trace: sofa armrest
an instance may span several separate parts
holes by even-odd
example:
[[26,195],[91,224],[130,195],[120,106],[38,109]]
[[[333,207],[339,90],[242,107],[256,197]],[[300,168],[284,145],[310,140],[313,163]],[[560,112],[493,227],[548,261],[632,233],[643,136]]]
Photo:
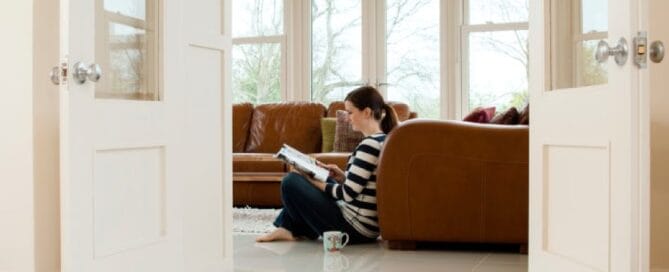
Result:
[[509,126],[467,123],[459,121],[408,120],[392,131],[384,145],[377,173],[377,200],[381,235],[385,240],[408,241],[490,242],[527,243],[528,185],[528,157],[529,147],[527,126]]
[[348,162],[348,160],[351,154],[350,152],[329,152],[325,153],[319,153],[309,154],[319,161],[326,164],[334,164],[338,165],[340,169],[345,170],[345,168]]

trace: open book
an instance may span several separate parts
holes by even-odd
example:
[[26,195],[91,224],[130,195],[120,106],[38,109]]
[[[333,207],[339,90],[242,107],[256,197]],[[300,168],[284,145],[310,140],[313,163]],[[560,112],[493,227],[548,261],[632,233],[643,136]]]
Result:
[[295,167],[301,171],[306,173],[317,180],[326,181],[329,174],[328,170],[322,167],[318,166],[314,158],[310,157],[294,148],[284,143],[283,146],[274,156],[274,157],[278,158]]

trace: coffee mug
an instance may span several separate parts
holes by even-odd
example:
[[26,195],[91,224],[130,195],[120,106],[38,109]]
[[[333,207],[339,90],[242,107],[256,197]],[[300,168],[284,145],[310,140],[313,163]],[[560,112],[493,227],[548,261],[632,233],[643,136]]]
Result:
[[328,231],[323,233],[323,244],[325,252],[336,252],[342,249],[349,241],[349,234],[338,231]]

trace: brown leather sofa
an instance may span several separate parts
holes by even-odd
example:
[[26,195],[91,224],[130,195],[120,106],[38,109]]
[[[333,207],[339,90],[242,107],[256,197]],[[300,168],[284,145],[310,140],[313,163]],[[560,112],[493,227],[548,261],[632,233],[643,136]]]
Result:
[[[247,103],[233,105],[233,204],[236,206],[281,207],[279,184],[282,178],[288,170],[286,165],[281,161],[272,157],[284,143],[288,144],[305,153],[310,154],[324,163],[333,163],[338,165],[343,169],[350,153],[320,153],[322,141],[320,122],[321,117],[336,117],[336,110],[344,110],[344,102],[331,102],[327,109],[322,103],[306,102],[291,102],[255,105]],[[407,105],[403,103],[389,103],[394,107],[400,120],[404,120],[416,117],[416,113],[410,111]]]
[[521,245],[521,251],[525,251],[528,239],[528,186],[529,182],[528,155],[529,150],[528,126],[522,125],[511,126],[470,123],[459,121],[411,120],[391,132],[382,151],[377,174],[378,181],[377,196],[380,228],[382,237],[392,249],[414,249],[416,242],[425,241],[476,243],[501,243]]

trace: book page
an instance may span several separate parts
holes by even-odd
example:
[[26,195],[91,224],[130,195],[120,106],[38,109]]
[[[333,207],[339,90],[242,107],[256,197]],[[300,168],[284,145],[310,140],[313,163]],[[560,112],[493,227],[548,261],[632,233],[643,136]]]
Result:
[[310,175],[316,179],[322,181],[326,181],[329,174],[328,170],[317,165],[316,160],[309,156],[303,153],[298,150],[291,147],[286,144],[284,145],[275,156],[294,166],[300,170]]

